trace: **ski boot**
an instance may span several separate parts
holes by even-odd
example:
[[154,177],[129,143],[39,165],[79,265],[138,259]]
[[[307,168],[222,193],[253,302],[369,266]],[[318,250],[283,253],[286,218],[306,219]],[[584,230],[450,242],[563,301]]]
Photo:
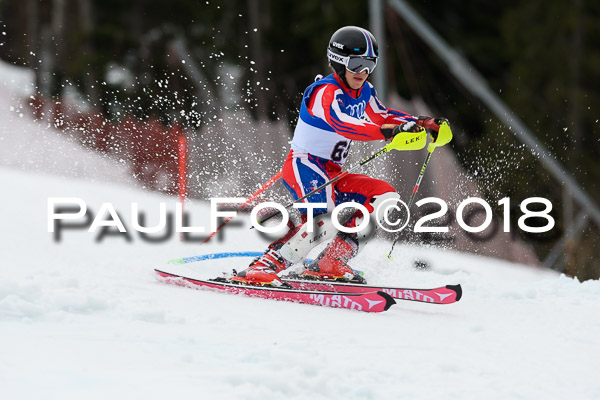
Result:
[[355,273],[347,264],[348,260],[357,254],[358,244],[355,234],[338,234],[326,248],[307,268],[302,274],[303,278],[322,280],[333,280],[357,283],[366,283],[363,277]]
[[278,253],[282,243],[278,243],[270,246],[264,254],[254,259],[248,268],[238,273],[234,270],[234,276],[230,279],[233,283],[237,283],[260,286],[285,287],[290,286],[282,281],[277,274],[288,267],[289,263]]

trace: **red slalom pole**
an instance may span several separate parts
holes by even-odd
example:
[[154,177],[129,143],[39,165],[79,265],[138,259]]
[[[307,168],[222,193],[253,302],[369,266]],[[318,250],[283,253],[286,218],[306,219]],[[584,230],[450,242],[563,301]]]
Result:
[[[240,209],[242,210],[251,203],[262,193],[268,188],[281,178],[282,174],[282,171],[280,171],[273,176],[260,188],[254,193],[241,205]],[[233,217],[229,217],[223,221],[214,232],[213,232],[201,243],[204,244],[208,243],[215,235],[221,229],[229,222],[230,222]]]
[[[187,144],[185,136],[178,131],[178,188],[179,200],[181,204],[181,211],[183,217],[184,208],[184,204],[186,195],[187,187]],[[183,232],[180,235],[180,240],[183,241]],[[174,129],[179,130],[176,126]]]
[[180,135],[178,139],[178,191],[180,202],[182,203],[182,207],[186,196],[187,185],[186,174],[187,176],[186,167],[187,145],[185,136]]

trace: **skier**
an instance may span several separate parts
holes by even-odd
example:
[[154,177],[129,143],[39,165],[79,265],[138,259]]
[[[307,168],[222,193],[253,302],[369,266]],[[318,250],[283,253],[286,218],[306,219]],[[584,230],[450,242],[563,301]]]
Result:
[[[320,75],[304,92],[300,113],[289,153],[282,169],[282,181],[295,200],[340,174],[353,140],[364,141],[385,140],[389,141],[402,132],[420,132],[425,128],[435,142],[443,118],[436,119],[425,116],[416,117],[405,112],[386,108],[378,99],[374,88],[367,80],[377,65],[378,47],[376,40],[370,32],[360,27],[346,26],[336,31],[331,37],[327,50],[327,56],[333,73],[323,79]],[[301,209],[303,224],[291,230],[283,237],[270,244],[265,253],[253,261],[248,268],[232,277],[232,281],[252,285],[282,286],[282,282],[277,274],[294,263],[300,262],[314,246],[326,240],[331,241],[324,251],[301,273],[308,278],[365,282],[346,263],[363,248],[373,232],[346,233],[340,232],[336,234],[327,213],[332,211],[336,205],[351,201],[362,204],[372,214],[384,201],[399,200],[399,196],[391,185],[381,180],[358,174],[350,174],[303,201],[313,203],[327,203],[327,209],[314,209],[314,231],[310,234],[306,220],[306,209]],[[357,227],[365,216],[359,210],[344,224],[348,227]]]

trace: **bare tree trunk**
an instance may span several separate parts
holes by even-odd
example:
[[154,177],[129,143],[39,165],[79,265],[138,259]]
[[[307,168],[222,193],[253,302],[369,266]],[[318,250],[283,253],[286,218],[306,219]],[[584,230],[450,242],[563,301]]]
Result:
[[[28,56],[28,65],[37,71],[37,60],[39,49],[39,34],[38,29],[39,23],[38,0],[27,0],[26,7],[27,11],[27,42],[28,46],[31,50]],[[36,85],[38,78],[36,73]]]
[[[48,82],[50,89],[51,95],[60,97],[62,93],[61,86],[63,78],[65,74],[64,65],[65,65],[64,36],[63,34],[65,26],[65,8],[66,4],[65,0],[53,0],[52,4],[50,28],[52,38],[45,38],[52,40],[53,45],[49,46],[54,50],[50,50],[47,56],[53,60],[50,64],[52,66],[51,70],[56,78],[49,82]],[[63,60],[61,62],[54,62],[54,60]]]
[[44,24],[41,29],[41,35],[39,57],[39,66],[36,70],[36,84],[38,92],[44,97],[49,97],[52,93],[52,73],[54,62],[53,49],[51,39],[52,41],[52,30],[48,24]]
[[251,68],[249,82],[257,103],[256,107],[258,119],[262,120],[266,118],[268,106],[267,103],[268,99],[264,91],[261,87],[265,87],[267,83],[265,70],[266,66],[265,61],[263,56],[264,52],[262,46],[261,40],[263,24],[261,22],[261,9],[259,0],[248,0],[248,9],[249,19],[248,34],[250,38],[250,54],[251,60],[255,64],[251,64]]
[[574,15],[573,33],[571,39],[571,48],[568,56],[570,72],[569,104],[569,111],[570,119],[573,124],[573,131],[574,151],[579,152],[585,147],[585,134],[582,128],[581,101],[580,96],[582,89],[581,77],[583,45],[582,6],[583,8],[582,0],[574,0],[572,4]]
[[[92,40],[92,34],[94,25],[93,10],[93,5],[91,0],[79,0],[80,5],[79,12],[80,22],[82,31],[85,38],[83,44],[83,51],[86,56],[92,55],[95,51]],[[88,65],[88,69],[83,78],[85,87],[85,92],[93,107],[97,107],[100,102],[100,86],[98,83],[98,79],[97,72],[93,66]]]

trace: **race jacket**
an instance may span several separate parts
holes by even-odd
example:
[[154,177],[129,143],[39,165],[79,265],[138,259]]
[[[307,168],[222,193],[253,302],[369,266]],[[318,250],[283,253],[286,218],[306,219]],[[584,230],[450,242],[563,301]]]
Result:
[[380,126],[384,124],[400,124],[410,121],[417,121],[416,117],[404,112],[387,108],[378,100],[374,87],[367,81],[358,92],[358,96],[354,97],[355,90],[349,89],[332,74],[311,84],[304,93],[299,116],[291,146],[292,150],[320,157],[342,165],[347,158],[350,146],[353,140],[364,141],[381,140],[385,139],[380,131]]

